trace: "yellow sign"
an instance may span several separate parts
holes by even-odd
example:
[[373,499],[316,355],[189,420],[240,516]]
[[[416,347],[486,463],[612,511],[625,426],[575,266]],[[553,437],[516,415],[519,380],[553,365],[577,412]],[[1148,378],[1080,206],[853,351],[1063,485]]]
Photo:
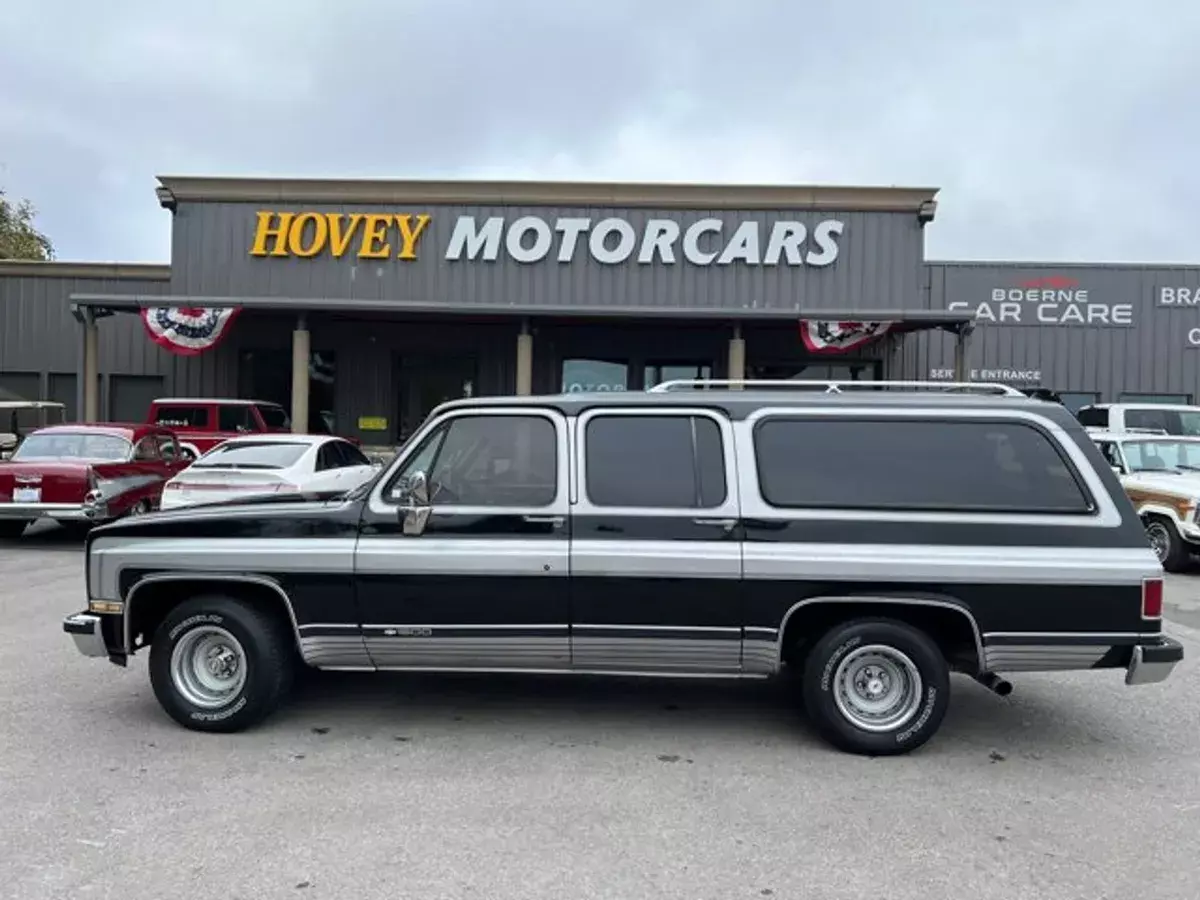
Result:
[[312,258],[324,252],[340,259],[353,246],[358,259],[416,259],[417,246],[431,219],[429,214],[380,214],[259,211],[250,255],[258,257],[290,257]]
[[386,431],[388,426],[388,420],[384,417],[363,416],[358,418],[358,429],[362,431]]

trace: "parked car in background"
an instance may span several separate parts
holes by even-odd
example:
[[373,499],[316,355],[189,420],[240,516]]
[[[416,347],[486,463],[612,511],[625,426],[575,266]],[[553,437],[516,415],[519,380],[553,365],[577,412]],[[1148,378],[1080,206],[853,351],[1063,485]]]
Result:
[[316,494],[345,492],[372,478],[379,469],[355,445],[340,437],[314,435],[272,434],[231,438],[207,452],[165,485],[162,502],[163,509],[247,499],[256,496],[278,494]]
[[228,439],[247,434],[291,433],[291,422],[287,411],[279,404],[254,400],[194,398],[161,398],[152,402],[147,419],[148,424],[169,428],[178,435],[183,450],[193,458],[197,458]]
[[0,459],[8,458],[12,454],[27,435],[40,428],[63,423],[65,416],[65,405],[54,401],[0,400]]
[[20,445],[9,459],[0,462],[0,537],[17,538],[31,522],[46,517],[63,524],[105,522],[125,516],[142,514],[158,507],[164,484],[189,463],[180,453],[177,438],[169,430],[143,425],[94,424],[66,424],[35,430]]
[[1092,432],[1091,436],[1120,479],[1144,524],[1149,541],[1164,569],[1174,572],[1184,570],[1193,554],[1200,553],[1200,436],[1155,435],[1133,432]]
[[1134,403],[1117,403],[1113,404],[1094,404],[1081,407],[1076,414],[1077,419],[1088,430],[1116,433],[1134,431],[1163,433],[1177,435],[1200,435],[1200,406],[1176,404]]

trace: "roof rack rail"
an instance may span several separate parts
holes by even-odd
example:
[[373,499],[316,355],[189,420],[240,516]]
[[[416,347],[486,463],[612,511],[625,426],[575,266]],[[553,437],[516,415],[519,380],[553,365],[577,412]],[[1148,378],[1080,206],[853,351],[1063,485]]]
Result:
[[901,388],[908,389],[923,388],[949,392],[958,391],[997,394],[1028,399],[1024,393],[1008,385],[984,382],[917,381],[901,380],[870,380],[850,381],[828,380],[772,379],[763,380],[745,379],[679,379],[662,382],[648,389],[649,392],[665,392],[693,388],[786,388],[796,390],[823,388],[826,393],[841,393],[846,389],[882,389]]

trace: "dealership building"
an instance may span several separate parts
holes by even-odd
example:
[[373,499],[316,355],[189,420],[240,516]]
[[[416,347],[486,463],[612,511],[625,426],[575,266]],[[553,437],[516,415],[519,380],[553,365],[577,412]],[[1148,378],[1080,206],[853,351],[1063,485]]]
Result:
[[937,190],[913,188],[438,181],[371,181],[163,177],[156,193],[172,232],[170,264],[0,262],[0,396],[60,400],[81,420],[142,420],[153,397],[244,397],[283,403],[297,424],[323,419],[335,430],[371,445],[390,445],[408,435],[436,402],[465,395],[642,389],[672,377],[986,380],[1054,390],[1070,406],[1125,399],[1194,403],[1200,386],[1200,267],[926,261],[925,230],[936,226]]

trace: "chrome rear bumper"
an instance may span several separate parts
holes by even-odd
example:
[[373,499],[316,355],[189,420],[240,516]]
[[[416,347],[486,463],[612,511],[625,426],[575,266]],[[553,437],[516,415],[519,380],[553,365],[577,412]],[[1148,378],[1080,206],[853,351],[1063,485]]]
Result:
[[1158,683],[1167,679],[1175,667],[1184,658],[1183,647],[1178,641],[1164,636],[1160,641],[1153,644],[1141,644],[1134,646],[1125,677],[1125,685],[1138,685]]

